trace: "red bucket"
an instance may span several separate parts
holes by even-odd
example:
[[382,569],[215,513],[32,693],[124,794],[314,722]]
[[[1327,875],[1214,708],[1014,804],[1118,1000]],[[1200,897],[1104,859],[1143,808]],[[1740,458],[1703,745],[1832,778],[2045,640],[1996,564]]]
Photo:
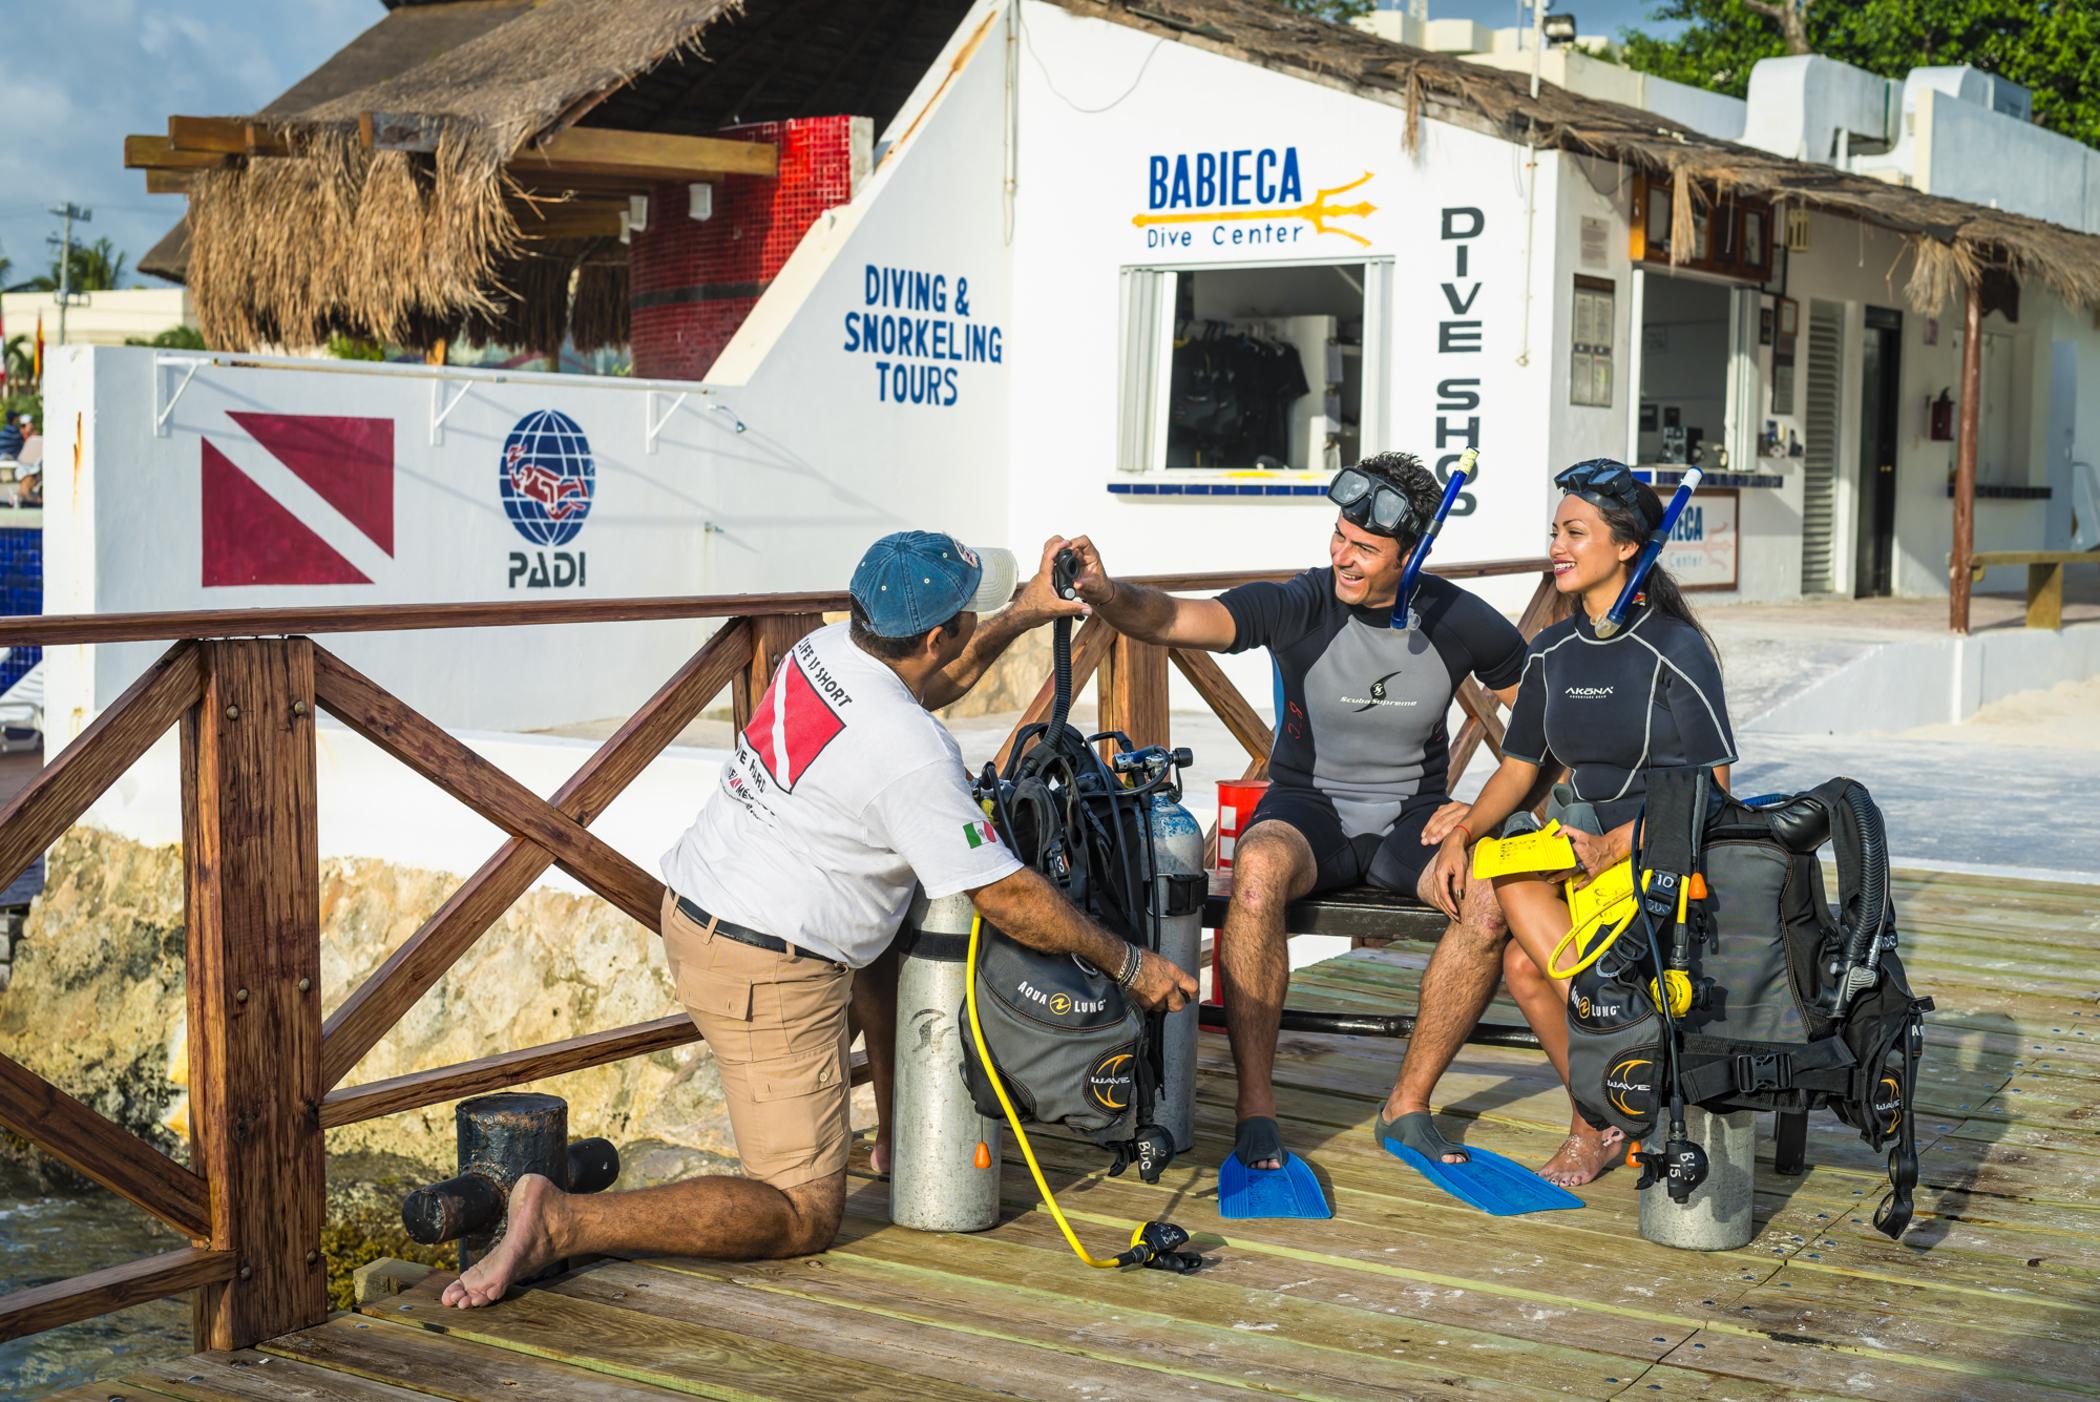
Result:
[[1270,786],[1270,780],[1218,781],[1218,870],[1229,870],[1232,865],[1232,854],[1238,837],[1250,822],[1254,811]]
[[[1255,810],[1270,785],[1270,781],[1264,780],[1221,780],[1218,784],[1218,845],[1217,868],[1222,871],[1231,869],[1233,851],[1239,836],[1250,823]],[[1210,991],[1205,1001],[1213,1005],[1222,1004],[1222,984],[1214,937]]]

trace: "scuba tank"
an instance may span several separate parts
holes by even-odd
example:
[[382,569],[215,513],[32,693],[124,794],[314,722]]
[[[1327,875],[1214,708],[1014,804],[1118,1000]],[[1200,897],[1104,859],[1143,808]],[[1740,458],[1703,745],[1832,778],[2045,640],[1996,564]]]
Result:
[[[1706,770],[1650,770],[1645,807],[1636,822],[1631,880],[1617,919],[1600,925],[1578,968],[1548,970],[1570,978],[1570,1088],[1585,1119],[1642,1139],[1664,1124],[1663,1148],[1636,1153],[1643,1189],[1660,1180],[1681,1204],[1705,1176],[1705,1156],[1684,1132],[1684,1107],[1798,1113],[1826,1106],[1873,1150],[1889,1147],[1890,1190],[1873,1221],[1893,1239],[1910,1221],[1916,1166],[1914,1098],[1924,1015],[1934,1005],[1911,991],[1901,964],[1882,815],[1864,786],[1842,777],[1803,793],[1741,802],[1715,789]],[[1840,900],[1828,904],[1818,850],[1827,839],[1835,848]]]
[[[1081,1260],[1099,1268],[1133,1265],[1186,1272],[1203,1264],[1180,1227],[1157,1221],[1140,1225],[1127,1250],[1112,1258],[1091,1257],[1066,1223],[1032,1153],[1023,1122],[1064,1128],[1113,1151],[1112,1176],[1135,1164],[1143,1181],[1155,1183],[1190,1135],[1196,1008],[1173,1024],[1183,1046],[1171,1063],[1188,1081],[1172,1103],[1167,1102],[1168,1017],[1138,1009],[1111,975],[1075,955],[1044,955],[978,921],[972,926],[967,959],[961,1073],[979,1113],[1006,1117],[1052,1214]],[[988,763],[973,791],[1010,850],[1110,933],[1194,970],[1205,889],[1201,831],[1179,802],[1179,770],[1193,761],[1189,751],[1135,746],[1120,732],[1085,736],[1067,723],[1071,697],[1070,619],[1062,616],[1053,625],[1054,702],[1048,720],[1020,730],[1002,773]],[[1069,599],[1074,563],[1066,551],[1053,568],[1059,592]]]

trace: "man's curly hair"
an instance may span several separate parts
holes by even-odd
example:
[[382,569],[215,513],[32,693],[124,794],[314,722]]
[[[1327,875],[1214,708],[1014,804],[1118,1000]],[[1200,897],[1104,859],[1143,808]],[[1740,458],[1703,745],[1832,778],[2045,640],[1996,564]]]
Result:
[[[1407,500],[1417,519],[1425,523],[1432,520],[1441,502],[1442,490],[1433,475],[1415,454],[1397,451],[1387,451],[1364,458],[1355,465],[1357,469],[1398,489]],[[1403,552],[1412,547],[1416,539],[1411,533],[1397,536]]]

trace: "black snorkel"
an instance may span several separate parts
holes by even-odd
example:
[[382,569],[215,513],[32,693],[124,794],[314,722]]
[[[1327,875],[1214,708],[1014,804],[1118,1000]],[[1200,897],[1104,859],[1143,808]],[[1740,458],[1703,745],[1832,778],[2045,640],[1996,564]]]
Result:
[[1401,632],[1412,628],[1411,599],[1424,563],[1440,530],[1477,463],[1478,451],[1469,447],[1462,454],[1447,483],[1446,489],[1434,516],[1416,543],[1399,585],[1390,620],[1390,627]]

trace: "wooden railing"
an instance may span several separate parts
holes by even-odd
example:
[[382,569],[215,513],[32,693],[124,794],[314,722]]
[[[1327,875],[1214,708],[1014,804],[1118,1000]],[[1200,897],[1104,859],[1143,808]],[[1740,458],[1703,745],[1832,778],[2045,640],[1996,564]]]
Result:
[[[176,641],[0,814],[0,886],[29,866],[173,726],[180,730],[192,1163],[184,1166],[14,1061],[0,1055],[0,1124],[190,1238],[185,1249],[0,1297],[0,1341],[194,1289],[197,1346],[234,1349],[317,1323],[326,1315],[323,1234],[326,1130],[681,1045],[700,1036],[684,1014],[369,1083],[343,1085],[353,1067],[550,866],[557,866],[647,929],[658,930],[662,884],[591,832],[590,825],[725,688],[740,732],[787,649],[847,602],[844,595],[807,593],[626,600],[219,611],[0,619],[0,645]],[[346,632],[720,618],[715,634],[547,800],[541,798],[312,639]],[[320,963],[315,713],[331,715],[507,833],[506,841],[406,941],[324,1018]],[[1250,755],[1249,776],[1264,771],[1271,731],[1208,655],[1141,644],[1092,619],[1074,637],[1074,686],[1097,677],[1101,723],[1143,744],[1169,742],[1168,666],[1177,667]],[[1483,742],[1500,747],[1494,699],[1469,683],[1458,699],[1468,718],[1451,750],[1453,781]],[[1554,595],[1542,559],[1443,568],[1446,578],[1542,575],[1521,623],[1527,636],[1545,623]],[[1287,572],[1153,576],[1144,583],[1202,593]],[[1043,718],[1052,698],[1047,679],[1019,724]]]

